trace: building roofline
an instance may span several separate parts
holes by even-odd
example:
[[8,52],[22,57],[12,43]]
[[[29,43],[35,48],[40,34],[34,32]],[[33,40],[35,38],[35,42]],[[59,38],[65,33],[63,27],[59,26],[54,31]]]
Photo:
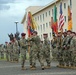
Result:
[[61,0],[55,0],[51,2],[40,9],[33,13],[31,14],[34,15],[39,12],[43,10],[57,2]]
[[[39,9],[40,10],[37,10],[33,13],[31,14],[34,15],[39,12],[43,10],[57,2],[61,0],[55,0],[53,1]],[[23,24],[25,19],[26,19],[26,12],[21,22],[21,24]],[[31,7],[30,5],[28,8]],[[33,7],[33,6],[32,5],[32,7]],[[26,9],[27,11],[27,8]]]

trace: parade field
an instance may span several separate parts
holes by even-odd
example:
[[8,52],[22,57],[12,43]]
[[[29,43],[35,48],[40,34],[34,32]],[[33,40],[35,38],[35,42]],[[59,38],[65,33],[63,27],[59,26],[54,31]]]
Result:
[[49,69],[41,70],[40,64],[37,62],[37,69],[35,70],[30,70],[28,60],[25,64],[27,68],[27,70],[21,70],[21,64],[19,63],[13,63],[7,62],[4,60],[0,60],[0,75],[76,75],[76,68],[75,70],[73,69],[69,69],[57,68],[56,65],[59,64],[55,61],[51,63],[51,69]]

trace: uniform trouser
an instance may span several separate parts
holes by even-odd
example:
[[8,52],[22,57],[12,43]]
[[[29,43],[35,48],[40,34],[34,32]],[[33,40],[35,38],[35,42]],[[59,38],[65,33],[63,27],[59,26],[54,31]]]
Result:
[[26,49],[22,49],[21,54],[21,64],[23,68],[25,63],[26,57]]
[[9,60],[9,54],[10,53],[6,52],[6,58],[8,62]]
[[69,66],[69,60],[70,62],[69,58],[70,60],[70,55],[69,50],[65,50],[64,53],[64,61],[66,66]]
[[2,51],[1,53],[1,59],[5,58],[4,57],[4,53]]
[[32,49],[32,66],[35,67],[36,65],[36,59],[38,58],[39,61],[42,68],[44,66],[43,55],[42,56],[40,51],[33,51]]
[[32,50],[30,50],[29,59],[30,65],[32,65]]
[[76,56],[74,56],[73,59],[73,66],[75,66],[76,68]]
[[50,50],[47,50],[47,48],[44,52],[44,58],[47,64],[47,66],[50,66],[51,61],[50,56]]
[[64,65],[63,55],[63,51],[58,49],[57,55],[57,59],[59,63],[59,65],[65,66]]

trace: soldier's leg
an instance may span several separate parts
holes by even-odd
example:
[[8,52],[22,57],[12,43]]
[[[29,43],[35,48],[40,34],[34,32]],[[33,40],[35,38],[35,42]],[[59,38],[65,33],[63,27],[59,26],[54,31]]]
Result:
[[6,58],[8,62],[9,60],[9,53],[6,53]]
[[27,69],[23,66],[25,65],[26,56],[26,52],[25,54],[21,54],[21,64],[22,70]]
[[30,65],[30,69],[32,66],[32,50],[30,50],[29,59]]
[[50,56],[50,51],[45,51],[45,59],[47,63],[47,64],[46,68],[50,68],[51,61]]
[[44,52],[40,51],[38,52],[38,56],[37,56],[41,66],[42,70],[44,70],[44,58],[43,53]]
[[32,51],[32,68],[30,69],[35,70],[36,68],[36,63],[37,55],[37,51]]

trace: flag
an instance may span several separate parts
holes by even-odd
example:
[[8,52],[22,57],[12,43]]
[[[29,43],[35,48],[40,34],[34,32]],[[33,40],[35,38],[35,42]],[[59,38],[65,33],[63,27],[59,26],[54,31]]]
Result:
[[68,7],[68,30],[72,30],[72,13],[69,5]]
[[57,19],[57,9],[55,4],[54,9],[54,11],[53,22],[52,28],[55,34],[59,33],[58,32],[58,28]]
[[32,32],[36,29],[36,25],[32,15],[31,12],[28,12],[27,23],[28,36],[29,37],[30,37]]
[[60,12],[59,23],[59,27],[58,25],[59,30],[63,30],[64,22],[64,17],[62,9],[62,1],[60,4]]

